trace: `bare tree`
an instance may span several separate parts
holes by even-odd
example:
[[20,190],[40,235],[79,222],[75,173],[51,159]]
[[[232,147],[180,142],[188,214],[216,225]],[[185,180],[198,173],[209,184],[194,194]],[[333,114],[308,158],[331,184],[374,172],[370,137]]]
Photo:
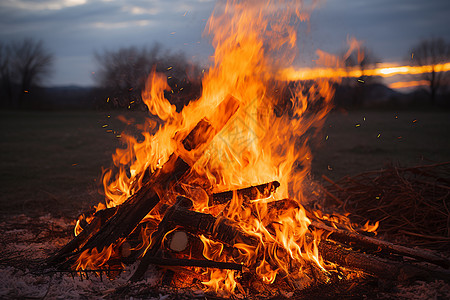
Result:
[[368,76],[366,71],[371,68],[375,68],[380,61],[373,53],[373,52],[366,47],[362,47],[354,51],[345,59],[344,63],[348,73],[356,69],[359,70],[361,75],[357,78],[350,77],[344,78],[344,84],[351,88],[352,106],[362,106],[367,96],[367,87],[371,85],[379,82],[379,78],[372,76]]
[[[172,91],[165,96],[179,107],[185,104],[180,97],[180,92],[187,97],[194,97],[188,93],[194,89],[190,83],[189,75],[195,74],[194,77],[198,76],[200,72],[197,67],[189,64],[183,55],[179,53],[175,54],[163,50],[159,44],[154,44],[152,48],[138,48],[133,46],[113,51],[105,50],[102,52],[96,52],[94,56],[99,68],[95,75],[95,79],[97,83],[103,90],[105,96],[114,107],[139,107],[143,106],[141,95],[142,90],[144,89],[146,80],[153,67],[158,72],[165,73],[168,79],[168,83]],[[194,88],[199,89],[199,85]]]
[[18,103],[19,107],[23,106],[23,101],[25,93],[29,93],[32,88],[40,84],[44,78],[50,74],[54,58],[52,54],[45,49],[42,40],[38,41],[29,38],[19,42],[14,42],[11,46],[9,61],[13,80],[18,86],[19,90]]
[[100,69],[95,73],[95,79],[101,87],[107,90],[111,100],[120,106],[128,105],[128,103],[135,101],[140,98],[140,91],[143,87],[146,79],[151,69],[152,63],[152,57],[157,55],[160,49],[156,45],[150,52],[145,48],[139,49],[135,47],[122,48],[116,51],[112,51],[106,50],[102,53],[95,52],[94,56]]
[[367,75],[366,70],[371,68],[375,68],[380,61],[373,53],[373,52],[366,47],[363,47],[357,51],[352,52],[344,61],[345,65],[348,70],[358,68],[361,74],[362,75],[358,78],[360,83],[364,82],[365,83],[374,83],[379,79],[375,77]]
[[412,61],[417,66],[430,66],[430,72],[421,74],[422,79],[429,83],[430,102],[433,106],[436,102],[436,98],[444,83],[449,77],[449,72],[443,72],[443,64],[450,61],[450,43],[448,43],[441,38],[431,38],[423,40],[414,46],[411,51]]
[[0,94],[2,105],[7,107],[12,105],[13,90],[12,79],[10,59],[10,46],[0,42]]

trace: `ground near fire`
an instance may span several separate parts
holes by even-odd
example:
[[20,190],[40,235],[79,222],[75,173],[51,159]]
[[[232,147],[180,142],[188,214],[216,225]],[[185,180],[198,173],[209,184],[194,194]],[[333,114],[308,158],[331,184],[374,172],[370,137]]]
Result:
[[[83,297],[87,298],[114,295],[114,289],[126,284],[126,279],[112,281],[92,276],[87,279],[81,279],[78,274],[36,274],[32,271],[43,259],[72,239],[76,216],[101,201],[98,183],[101,168],[109,166],[112,152],[121,145],[121,139],[106,130],[120,132],[128,126],[116,118],[124,113],[113,112],[1,112],[1,121],[3,130],[1,151],[2,163],[1,208],[2,253],[1,266],[1,295],[8,298],[42,297],[54,298],[58,296],[73,298]],[[388,164],[403,167],[426,165],[449,161],[450,145],[448,135],[449,122],[448,113],[409,111],[353,111],[349,112],[334,112],[328,118],[315,149],[312,171],[314,180],[325,186],[332,186],[321,175],[336,181],[345,176],[354,176],[363,172],[388,168]],[[353,281],[334,286],[327,285],[303,293],[305,298],[361,297],[387,299],[401,298],[408,299],[443,299],[449,296],[449,286],[441,280],[414,280],[404,283],[390,284],[368,277],[358,281],[356,286]],[[202,298],[204,294],[176,293],[174,289],[161,287],[156,278],[148,281],[148,287],[139,293],[119,294],[147,298],[169,295],[173,298],[192,295]],[[437,245],[441,254],[448,255],[448,241],[420,240],[427,249]],[[409,246],[414,237],[401,233],[395,235],[395,242]],[[379,237],[384,239],[390,228],[381,221]],[[143,113],[130,112],[124,115],[142,121]],[[374,221],[386,216],[376,210],[371,216]],[[375,206],[375,201],[363,196],[359,200]],[[410,206],[411,197],[401,205]],[[433,236],[435,231],[428,231]]]
[[[450,256],[450,166],[448,130],[450,121],[445,111],[346,111],[333,108],[334,90],[341,76],[316,76],[315,70],[293,83],[287,68],[296,52],[297,26],[306,22],[313,6],[287,0],[281,3],[235,2],[219,3],[205,29],[216,51],[208,70],[202,72],[201,91],[181,109],[167,98],[174,93],[166,75],[153,68],[139,97],[146,112],[2,112],[2,166],[0,248],[0,296],[5,298],[124,299],[310,299],[361,298],[398,299],[450,298]],[[317,49],[317,64],[333,74],[344,66],[343,60],[356,50],[358,62],[362,58],[359,41],[349,38],[349,50],[342,58]]]

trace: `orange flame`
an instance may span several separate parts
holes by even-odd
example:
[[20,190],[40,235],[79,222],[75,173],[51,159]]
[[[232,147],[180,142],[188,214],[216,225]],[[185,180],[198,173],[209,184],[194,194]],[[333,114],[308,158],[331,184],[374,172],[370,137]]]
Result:
[[[203,154],[192,166],[192,174],[182,180],[186,192],[194,201],[194,210],[212,213],[219,219],[224,218],[235,222],[240,230],[259,241],[259,245],[235,244],[236,253],[227,256],[222,244],[202,236],[205,258],[221,261],[232,261],[253,269],[264,283],[273,283],[279,275],[301,281],[306,261],[325,271],[317,246],[323,232],[311,232],[308,226],[310,222],[302,205],[306,201],[303,193],[305,180],[310,170],[312,157],[308,144],[312,132],[320,128],[332,106],[331,102],[334,92],[329,78],[313,78],[317,80],[304,85],[299,83],[288,88],[277,80],[284,71],[282,64],[292,62],[296,51],[297,27],[309,19],[309,13],[316,5],[306,6],[300,1],[287,0],[263,3],[259,1],[230,1],[223,5],[219,3],[208,22],[205,33],[211,37],[215,50],[214,61],[202,80],[202,96],[178,113],[164,96],[164,92],[168,87],[165,77],[152,71],[142,97],[150,112],[166,122],[152,135],[150,130],[141,132],[145,139],[139,141],[132,136],[122,135],[127,143],[127,149],[117,149],[113,157],[115,167],[118,171],[107,170],[103,176],[107,207],[119,205],[141,187],[146,170],[155,171],[165,163],[171,154],[180,152],[179,141],[203,118],[210,115],[226,97],[232,96],[240,102],[240,107],[234,117],[211,142]],[[247,203],[236,195],[224,208],[209,207],[207,191],[221,191],[254,185],[275,180],[281,184],[276,193],[270,197]],[[210,280],[203,283],[207,289],[225,296],[239,287],[236,271],[209,271]],[[84,256],[97,256],[94,260],[104,264],[104,258],[114,254],[113,248],[95,254],[96,249],[82,254],[83,259],[77,262],[77,268],[90,266]],[[318,50],[318,63],[330,67],[338,67],[343,64],[337,57]],[[162,201],[173,205],[172,195],[162,195]],[[148,217],[160,220],[159,214],[154,209]],[[293,199],[294,206],[276,199]],[[284,208],[275,210],[270,207],[280,202]],[[144,127],[154,129],[154,125],[149,121]]]

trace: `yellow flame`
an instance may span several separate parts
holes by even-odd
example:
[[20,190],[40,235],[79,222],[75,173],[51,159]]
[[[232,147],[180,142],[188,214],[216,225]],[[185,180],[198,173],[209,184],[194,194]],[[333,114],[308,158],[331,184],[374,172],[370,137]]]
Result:
[[[240,101],[240,107],[231,120],[211,142],[201,157],[193,164],[191,173],[183,179],[182,185],[186,193],[194,202],[194,210],[212,213],[219,221],[225,218],[245,234],[255,239],[258,244],[236,243],[232,254],[226,253],[222,244],[202,236],[205,258],[220,261],[232,261],[253,269],[262,281],[269,284],[274,282],[279,274],[299,280],[304,277],[304,267],[306,262],[314,264],[325,270],[317,248],[322,232],[309,229],[310,221],[302,205],[305,199],[303,192],[306,179],[311,167],[311,152],[308,146],[311,131],[321,127],[332,106],[331,101],[334,95],[333,82],[339,80],[339,72],[335,68],[342,65],[342,59],[319,50],[317,63],[327,68],[300,72],[287,69],[276,72],[282,63],[291,63],[296,52],[297,26],[309,19],[309,13],[316,5],[306,6],[301,1],[287,0],[283,1],[229,1],[224,5],[220,1],[208,23],[204,33],[211,37],[215,50],[212,65],[204,74],[202,82],[202,95],[178,113],[164,96],[164,92],[168,87],[166,77],[152,72],[142,96],[151,113],[158,115],[166,123],[158,127],[149,119],[142,129],[143,141],[127,135],[122,135],[127,144],[127,149],[117,149],[113,157],[115,168],[119,171],[105,170],[103,178],[107,207],[119,205],[139,189],[144,182],[145,175],[158,169],[166,162],[172,153],[180,154],[187,151],[181,148],[180,142],[202,118],[210,116],[224,99],[230,96]],[[208,205],[208,192],[235,189],[275,180],[281,183],[271,200],[248,202],[236,195],[228,204],[217,209]],[[211,279],[203,283],[207,289],[226,296],[238,287],[235,271],[208,270]],[[86,267],[89,261],[101,260],[115,252],[108,248],[100,253],[93,250],[82,254],[83,260],[77,262],[77,268]],[[288,87],[276,80],[293,78],[306,79],[316,80],[307,84],[298,83]],[[170,194],[165,193],[160,200],[165,203],[174,204]],[[155,208],[148,217],[157,220],[161,218]],[[348,40],[351,47],[357,48],[357,40]],[[209,119],[213,125],[219,120]],[[289,198],[293,200],[274,201]],[[149,133],[157,129],[155,134]]]

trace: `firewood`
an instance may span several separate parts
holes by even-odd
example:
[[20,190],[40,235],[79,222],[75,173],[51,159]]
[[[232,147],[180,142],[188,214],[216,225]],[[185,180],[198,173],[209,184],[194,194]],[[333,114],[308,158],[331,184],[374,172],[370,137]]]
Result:
[[253,186],[233,191],[226,191],[210,195],[209,200],[209,205],[212,206],[212,205],[225,204],[232,200],[234,194],[242,198],[247,201],[255,200],[269,197],[281,184],[277,181],[273,181],[271,182],[255,186]]
[[222,262],[207,260],[190,259],[170,258],[160,258],[162,257],[149,256],[147,259],[150,264],[162,266],[175,266],[194,267],[213,268],[235,270],[243,272],[243,265],[234,263],[226,262]]
[[[164,243],[160,246],[162,247],[174,255],[179,258],[204,259],[203,253],[204,251],[204,245],[202,241],[198,236],[193,234],[186,231],[181,228],[174,230],[165,236]],[[174,238],[177,243],[183,243],[177,239],[184,239],[186,236],[186,247],[183,249],[174,247]],[[222,252],[232,255],[234,248],[224,245]]]
[[232,225],[229,225],[227,219],[223,218],[217,218],[211,215],[189,210],[180,206],[181,200],[179,199],[175,205],[168,209],[159,225],[156,233],[152,237],[152,247],[146,252],[134,274],[129,280],[136,281],[140,280],[155,257],[157,252],[161,245],[162,239],[167,232],[176,226],[181,226],[187,231],[196,234],[203,234],[213,239],[221,242],[227,245],[232,246],[237,243],[244,243],[257,245],[257,239],[242,232]]
[[56,264],[64,260],[65,257],[69,255],[75,250],[83,245],[89,239],[105,224],[108,219],[114,215],[116,211],[116,207],[102,210],[95,213],[92,221],[74,238],[67,244],[56,253],[47,260],[47,264]]
[[[444,279],[448,272],[432,270],[408,263],[393,261],[358,252],[333,242],[323,240],[318,243],[319,253],[325,260],[343,267],[364,272],[365,273],[382,279],[401,280],[407,280],[412,278],[429,279],[435,278]],[[259,241],[249,236],[243,237],[246,234],[241,233],[231,221],[223,218],[216,218],[211,215],[196,212],[178,208],[173,210],[170,220],[174,225],[181,226],[187,230],[199,234],[204,234],[227,245],[238,240],[252,246],[257,246]],[[154,256],[148,256],[147,263],[152,260]],[[135,273],[132,278],[136,279],[141,278]],[[232,232],[237,236],[234,239],[230,237]],[[221,223],[226,224],[226,227],[220,227]],[[307,238],[312,242],[312,236]],[[225,233],[220,232],[224,229]]]
[[[85,233],[87,236],[87,241],[81,249],[76,253],[81,253],[87,249],[97,248],[101,252],[103,248],[108,246],[128,236],[145,216],[157,205],[160,200],[158,194],[171,188],[190,168],[189,164],[182,158],[178,155],[182,155],[187,160],[191,160],[197,158],[212,139],[226,124],[235,113],[239,106],[239,102],[232,97],[227,97],[217,108],[214,115],[211,118],[219,121],[215,123],[216,128],[205,118],[200,121],[182,141],[183,146],[181,146],[177,149],[177,153],[173,153],[162,167],[150,175],[148,179],[139,190],[118,207],[114,215],[99,229],[96,227]],[[59,257],[58,253],[55,258],[49,261],[57,261]],[[72,250],[73,246],[67,248]]]
[[324,260],[334,263],[342,267],[361,271],[365,273],[376,277],[383,280],[407,281],[414,280],[431,280],[440,279],[449,281],[450,276],[450,272],[443,270],[437,270],[423,266],[414,265],[409,263],[395,261],[383,259],[355,251],[344,247],[338,244],[325,241],[321,241],[318,246],[319,252],[322,256]]
[[449,268],[450,264],[449,260],[434,253],[423,249],[416,249],[394,244],[386,241],[369,237],[355,232],[334,228],[320,222],[313,220],[310,225],[310,227],[325,230],[331,234],[326,238],[328,239],[352,246],[359,246],[359,248],[369,250],[373,249],[380,253],[392,254],[396,254],[413,258],[435,264],[445,268]]
[[181,252],[187,249],[189,243],[189,239],[187,233],[183,231],[177,231],[173,233],[173,234],[170,238],[170,242],[168,246],[170,250],[177,252]]
[[232,225],[228,219],[224,218],[217,218],[209,214],[202,213],[184,209],[182,208],[176,208],[171,215],[170,222],[174,225],[181,226],[189,232],[197,234],[197,235],[202,234],[210,238],[221,242],[229,246],[232,246],[237,243],[245,243],[249,245],[258,245],[258,239],[239,230],[236,226]]

